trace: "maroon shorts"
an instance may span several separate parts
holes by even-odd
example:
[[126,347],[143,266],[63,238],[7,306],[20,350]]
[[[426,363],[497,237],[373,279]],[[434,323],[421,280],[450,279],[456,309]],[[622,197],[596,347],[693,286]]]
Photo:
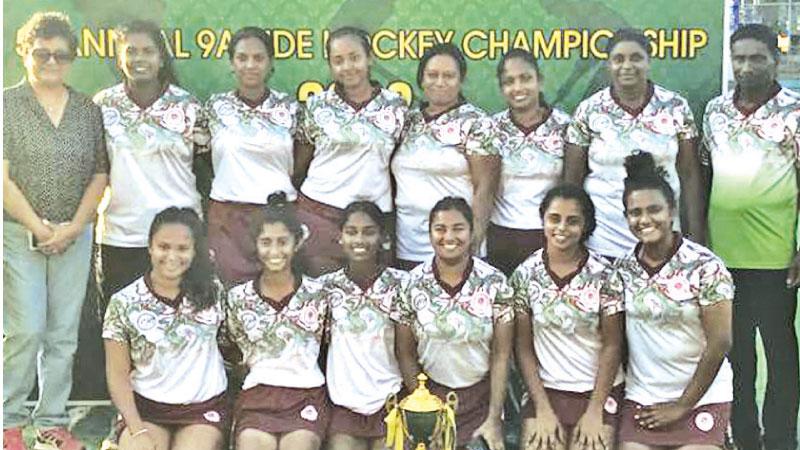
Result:
[[463,388],[453,389],[437,383],[432,380],[427,381],[427,385],[432,394],[439,396],[444,401],[448,392],[455,392],[458,398],[458,403],[456,411],[456,418],[457,434],[456,438],[458,446],[463,446],[469,443],[472,439],[473,432],[484,423],[488,416],[490,399],[490,381],[488,377],[483,380],[471,386]]
[[524,261],[535,251],[543,247],[544,243],[543,229],[533,229],[529,230],[508,228],[494,224],[490,222],[487,229],[487,240],[488,262],[503,271],[506,275],[510,275],[517,266]]
[[330,412],[330,421],[328,429],[328,435],[331,436],[335,434],[344,434],[355,437],[371,439],[384,437],[386,434],[386,426],[384,420],[388,413],[382,408],[378,411],[370,415],[362,415],[342,406],[332,405]]
[[629,442],[647,445],[672,446],[687,445],[710,445],[723,446],[725,442],[725,433],[728,427],[730,412],[730,403],[719,403],[700,406],[691,411],[686,417],[658,430],[650,430],[642,428],[634,418],[637,411],[643,406],[630,400],[624,400],[621,412],[619,432],[619,443]]
[[344,211],[340,209],[311,199],[298,192],[297,201],[297,218],[309,228],[310,236],[301,249],[302,256],[307,267],[307,271],[312,277],[335,271],[344,266],[345,260],[341,246],[338,242],[340,233],[339,222],[343,219]]
[[237,435],[244,429],[251,428],[271,434],[286,433],[298,430],[309,430],[323,438],[328,424],[329,410],[326,387],[304,388],[294,388],[260,385],[239,392],[235,408],[235,431]]
[[221,202],[210,199],[208,209],[208,240],[209,248],[214,251],[214,259],[218,272],[227,286],[237,284],[254,279],[260,274],[261,266],[256,255],[255,242],[251,235],[251,226],[253,213],[264,207],[263,205],[232,202]]
[[[386,426],[384,420],[388,414],[384,407],[370,415],[366,415],[360,414],[342,406],[331,403],[330,417],[330,421],[328,429],[328,435],[339,433],[361,438],[373,439],[386,437]],[[396,395],[398,401],[403,399],[409,394],[403,386]]]
[[[166,427],[179,427],[202,424],[212,426],[220,430],[223,434],[227,433],[228,420],[229,418],[227,396],[225,392],[208,400],[202,402],[189,404],[167,404],[148,399],[134,392],[134,399],[139,415],[143,421]],[[116,428],[118,433],[122,432],[126,425],[120,414]]]
[[[592,391],[582,392],[574,392],[545,388],[548,400],[558,419],[560,424],[566,427],[574,427],[586,411],[590,401]],[[620,385],[613,387],[604,404],[603,411],[603,424],[610,425],[616,427],[619,420],[620,406],[624,392],[624,388],[621,383]],[[535,409],[532,401],[530,400],[522,407],[522,416],[525,418],[536,418]]]

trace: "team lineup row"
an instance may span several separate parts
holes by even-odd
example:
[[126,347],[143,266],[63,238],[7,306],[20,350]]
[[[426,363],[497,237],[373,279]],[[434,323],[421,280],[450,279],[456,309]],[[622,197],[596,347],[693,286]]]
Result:
[[[612,264],[583,245],[595,228],[594,206],[585,191],[573,185],[558,185],[547,192],[541,207],[546,246],[530,255],[509,277],[470,253],[474,215],[464,198],[445,197],[430,210],[429,241],[435,255],[408,272],[381,265],[382,242],[387,238],[384,217],[374,202],[359,201],[346,206],[340,227],[340,244],[346,256],[346,267],[312,280],[294,264],[308,235],[282,194],[273,194],[267,206],[254,215],[251,235],[262,272],[254,279],[235,286],[220,300],[207,267],[201,222],[190,208],[171,208],[157,215],[150,233],[150,271],[112,296],[104,322],[110,393],[125,420],[120,445],[125,449],[137,439],[169,442],[169,425],[207,431],[212,449],[227,431],[226,379],[217,340],[246,375],[232,411],[236,448],[317,448],[326,436],[330,448],[384,448],[384,399],[402,389],[414,390],[420,371],[431,377],[428,386],[438,396],[454,390],[460,399],[456,414],[458,446],[482,437],[491,449],[503,448],[503,406],[512,347],[532,400],[523,405],[523,448],[614,448],[618,431],[620,443],[680,446],[690,443],[722,446],[732,397],[731,370],[724,357],[729,345],[733,280],[721,261],[704,247],[684,239],[670,227],[675,213],[675,196],[649,154],[632,156],[625,194],[628,223],[640,242],[636,251]],[[619,365],[626,332],[629,352],[626,376]],[[186,279],[205,280],[206,290],[197,289]]]
[[[623,204],[624,158],[638,150],[647,151],[663,169],[675,202],[668,209],[683,221],[669,219],[668,226],[685,232],[694,242],[663,238],[681,247],[709,242],[742,287],[736,269],[765,271],[783,278],[770,286],[787,317],[794,317],[792,286],[797,280],[795,249],[799,96],[775,83],[776,48],[769,30],[747,26],[733,38],[732,55],[738,90],[709,102],[703,122],[704,160],[713,171],[707,225],[697,126],[684,98],[649,81],[648,40],[639,32],[621,29],[608,43],[611,85],[583,101],[572,116],[546,105],[539,90],[541,75],[536,61],[526,52],[512,49],[498,64],[498,82],[509,108],[491,117],[466,101],[459,91],[468,68],[458,48],[444,44],[430,49],[420,60],[417,81],[427,101],[409,110],[400,97],[370,82],[370,48],[366,33],[349,27],[331,33],[327,50],[334,89],[311,96],[303,107],[265,84],[272,70],[272,46],[269,36],[255,26],[242,29],[231,40],[230,57],[237,84],[232,92],[214,95],[203,106],[175,82],[170,58],[156,25],[138,22],[119,30],[117,55],[124,82],[97,94],[93,103],[62,83],[76,44],[61,16],[45,15],[21,30],[19,44],[27,72],[26,81],[4,92],[5,146],[4,249],[18,241],[26,252],[25,232],[36,241],[35,253],[9,256],[5,261],[6,307],[22,319],[8,325],[5,364],[22,364],[4,391],[4,428],[15,429],[27,419],[21,408],[37,365],[31,357],[47,337],[26,338],[39,305],[51,303],[24,271],[10,271],[16,263],[70,265],[69,279],[88,274],[88,256],[78,265],[90,247],[88,226],[99,195],[108,183],[111,188],[110,203],[104,213],[100,247],[104,292],[108,297],[146,274],[154,260],[150,222],[169,205],[201,210],[191,161],[197,155],[210,158],[214,173],[207,215],[209,243],[219,275],[227,287],[258,279],[270,262],[260,259],[249,230],[270,192],[283,191],[310,232],[299,251],[308,274],[337,273],[349,260],[339,241],[346,206],[357,200],[372,202],[387,218],[390,252],[385,261],[405,270],[432,260],[437,244],[431,248],[429,213],[439,199],[449,196],[463,197],[473,210],[469,247],[508,275],[549,239],[539,212],[545,193],[561,179],[584,186],[597,209],[596,228],[586,245],[596,256],[623,260],[642,237],[633,232]],[[764,429],[776,449],[794,442],[798,400],[791,395],[776,401],[777,421]],[[759,436],[756,408],[746,398],[741,406],[741,449]],[[790,326],[775,327],[789,351],[784,388],[792,390],[792,345],[796,375],[796,339]],[[34,422],[47,427],[64,423],[56,400],[51,411],[34,410]],[[469,352],[443,364],[445,373],[465,364],[478,355]],[[752,392],[745,375],[736,392]],[[277,310],[290,299],[270,296]],[[749,352],[744,344],[741,367],[748,367]],[[58,338],[75,335],[66,323]],[[496,437],[482,427],[492,447]],[[738,430],[734,398],[734,436]],[[755,339],[744,331],[743,344]]]

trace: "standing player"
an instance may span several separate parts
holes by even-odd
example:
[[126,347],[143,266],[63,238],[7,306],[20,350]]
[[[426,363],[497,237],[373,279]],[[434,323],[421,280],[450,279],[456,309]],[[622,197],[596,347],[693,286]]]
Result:
[[501,180],[495,197],[494,208],[487,232],[488,261],[508,275],[533,252],[543,246],[544,238],[539,210],[540,203],[548,189],[554,186],[562,174],[563,136],[570,119],[567,114],[546,104],[541,89],[543,80],[537,62],[530,53],[520,49],[513,49],[504,55],[497,67],[497,77],[508,108],[492,116],[495,136],[492,142],[502,158]]
[[794,326],[797,307],[797,286],[800,282],[800,256],[796,251],[798,207],[798,150],[800,146],[800,94],[783,88],[775,81],[778,58],[777,38],[772,30],[762,25],[744,25],[732,35],[730,45],[736,89],[709,102],[706,108],[703,129],[712,171],[709,224],[711,246],[731,270],[736,287],[733,315],[734,339],[731,355],[734,373],[733,434],[736,445],[742,450],[761,449],[761,430],[755,396],[756,363],[755,334],[757,329],[763,339],[768,371],[767,387],[762,418],[764,449],[795,449],[800,383],[798,368],[798,344]]
[[607,64],[613,86],[602,90],[580,103],[568,129],[564,154],[564,180],[584,186],[598,209],[597,229],[587,244],[590,249],[604,256],[616,258],[626,255],[637,241],[628,229],[622,208],[623,181],[625,174],[623,164],[625,157],[638,150],[650,152],[659,164],[666,167],[669,184],[677,194],[681,205],[686,211],[686,223],[683,229],[696,242],[705,243],[705,226],[703,222],[700,166],[695,143],[697,132],[691,111],[686,100],[676,93],[663,88],[649,80],[650,60],[650,42],[640,31],[625,29],[616,32],[607,45],[608,59]]
[[295,185],[299,186],[298,205],[298,218],[310,228],[311,235],[303,250],[310,274],[314,276],[337,270],[344,265],[344,256],[338,243],[339,225],[345,206],[356,200],[372,200],[385,214],[393,210],[389,167],[389,163],[404,126],[407,106],[399,95],[381,87],[370,79],[372,52],[367,33],[356,28],[345,27],[332,32],[327,43],[328,63],[335,86],[308,99],[301,121],[299,141],[296,147],[295,168]]
[[208,216],[209,228],[209,244],[214,253],[218,270],[226,284],[237,284],[251,279],[258,275],[260,268],[249,232],[251,216],[264,205],[269,194],[278,191],[286,191],[288,200],[295,201],[296,193],[291,182],[293,163],[293,138],[296,125],[297,103],[288,96],[269,87],[267,82],[274,70],[274,51],[272,38],[260,27],[244,27],[236,32],[231,39],[229,57],[237,83],[236,89],[229,92],[212,95],[205,107],[211,139],[210,143],[214,174],[210,196]]
[[409,269],[434,255],[430,245],[428,216],[431,209],[438,200],[446,196],[457,196],[466,199],[476,213],[471,245],[474,252],[485,254],[481,249],[494,203],[494,197],[500,175],[500,159],[491,144],[491,123],[483,111],[466,101],[460,91],[467,72],[466,60],[460,50],[452,44],[439,44],[426,51],[418,64],[417,83],[423,90],[426,101],[409,113],[409,122],[400,147],[392,161],[392,171],[397,183],[396,203],[397,207],[397,258],[399,267]]
[[191,94],[177,86],[170,54],[159,27],[151,22],[136,21],[115,30],[117,63],[123,75],[123,82],[96,94],[94,100],[102,109],[110,163],[110,178],[111,198],[103,217],[104,229],[101,234],[100,247],[102,291],[107,298],[142,275],[149,264],[148,241],[148,229],[156,213],[170,206],[191,207],[200,213],[200,197],[197,191],[192,165],[194,154],[193,136],[195,124],[201,105]]

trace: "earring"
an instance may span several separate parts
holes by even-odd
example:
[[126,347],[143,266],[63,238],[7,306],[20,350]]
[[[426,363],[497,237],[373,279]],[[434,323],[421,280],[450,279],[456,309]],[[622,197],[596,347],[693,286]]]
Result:
[[303,245],[310,237],[311,236],[311,232],[308,226],[304,224],[301,224],[302,235],[300,241],[299,243],[298,241],[297,247],[299,247]]

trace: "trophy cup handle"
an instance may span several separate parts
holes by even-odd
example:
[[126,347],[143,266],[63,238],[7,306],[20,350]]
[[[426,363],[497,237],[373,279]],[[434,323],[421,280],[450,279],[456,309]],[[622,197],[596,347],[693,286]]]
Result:
[[387,413],[391,413],[398,405],[397,399],[397,395],[395,394],[389,394],[386,399],[385,404],[385,409]]
[[446,398],[446,404],[454,411],[456,411],[458,406],[458,397],[456,393],[452,391],[451,391],[447,393]]

